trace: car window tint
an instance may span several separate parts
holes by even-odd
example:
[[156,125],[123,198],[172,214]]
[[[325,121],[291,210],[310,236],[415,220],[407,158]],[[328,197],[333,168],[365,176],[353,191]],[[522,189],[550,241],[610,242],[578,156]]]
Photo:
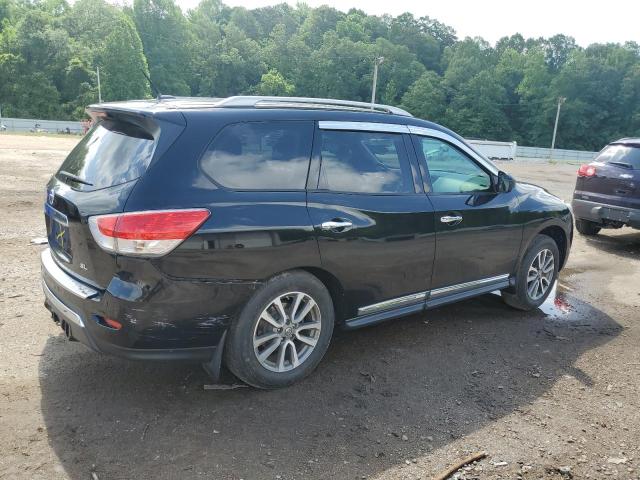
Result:
[[619,166],[636,170],[640,169],[640,148],[627,145],[615,144],[605,147],[597,157],[595,161],[610,163]]
[[490,176],[469,157],[453,146],[439,139],[424,137],[420,137],[419,141],[427,164],[433,193],[466,193],[489,190],[491,186]]
[[218,134],[201,159],[201,167],[205,173],[218,183],[227,188],[284,190],[305,188],[310,157],[313,134],[313,122],[274,121],[270,122],[251,122],[228,125]]
[[385,133],[321,130],[321,168],[319,188],[332,191],[362,193],[414,193],[412,175],[403,142],[402,135]]
[[63,181],[71,184],[74,188],[84,190],[93,190],[118,185],[138,178],[145,173],[153,155],[156,143],[149,133],[130,123],[119,121],[104,120],[96,124],[75,147],[67,157],[57,173],[57,177]]

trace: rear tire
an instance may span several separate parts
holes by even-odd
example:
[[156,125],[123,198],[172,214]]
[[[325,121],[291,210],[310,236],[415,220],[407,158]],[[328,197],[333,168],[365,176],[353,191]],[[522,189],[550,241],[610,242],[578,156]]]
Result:
[[320,280],[305,271],[290,271],[272,277],[253,295],[243,309],[238,319],[231,326],[225,348],[225,364],[238,378],[257,388],[270,389],[288,386],[308,376],[317,366],[327,351],[332,335],[334,323],[334,308],[330,294]]
[[576,218],[575,221],[576,229],[580,234],[589,236],[598,234],[601,229],[597,223],[587,220],[580,219]]
[[517,309],[527,311],[539,307],[548,297],[557,278],[560,261],[559,250],[554,240],[549,236],[540,234],[535,237],[519,265],[516,275],[516,282],[514,293],[503,291],[501,294],[505,302],[510,306]]

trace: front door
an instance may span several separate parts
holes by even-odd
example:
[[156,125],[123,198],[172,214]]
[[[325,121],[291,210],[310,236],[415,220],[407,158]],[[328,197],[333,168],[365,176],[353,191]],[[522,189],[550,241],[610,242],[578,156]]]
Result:
[[514,211],[518,204],[514,192],[496,192],[494,174],[470,152],[463,150],[464,144],[452,138],[450,142],[443,138],[432,136],[414,135],[414,145],[420,161],[425,168],[430,190],[428,194],[435,211],[436,249],[432,285],[432,290],[455,293],[458,288],[448,289],[444,287],[459,287],[466,283],[471,288],[494,282],[504,282],[513,271],[522,238],[522,226],[517,223]]
[[434,212],[420,185],[415,159],[407,154],[411,139],[394,125],[333,122],[319,122],[314,149],[314,160],[318,165],[317,186],[311,186],[308,192],[308,207],[317,238],[323,267],[339,279],[344,290],[344,317],[351,318],[407,305],[424,303],[425,293],[430,287],[434,254]]

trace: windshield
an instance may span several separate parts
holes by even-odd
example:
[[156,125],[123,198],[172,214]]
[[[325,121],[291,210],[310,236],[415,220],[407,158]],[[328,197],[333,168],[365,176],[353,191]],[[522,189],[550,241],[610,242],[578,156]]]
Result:
[[126,122],[106,120],[94,126],[70,153],[63,163],[56,175],[61,180],[79,190],[93,190],[118,185],[139,178],[146,170],[152,157],[155,144],[153,137],[136,125]]
[[639,170],[640,168],[640,148],[632,146],[619,144],[613,144],[604,148],[595,160],[599,162],[603,162],[612,164],[627,168]]

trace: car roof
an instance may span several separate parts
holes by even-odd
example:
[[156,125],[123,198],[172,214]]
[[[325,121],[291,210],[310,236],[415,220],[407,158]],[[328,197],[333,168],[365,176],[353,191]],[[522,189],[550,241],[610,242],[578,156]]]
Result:
[[403,109],[387,105],[373,104],[373,110],[370,103],[331,99],[296,97],[239,96],[223,98],[165,96],[155,99],[133,100],[118,102],[109,102],[91,105],[86,110],[93,117],[100,116],[100,112],[119,112],[150,117],[162,117],[168,119],[177,115],[201,121],[215,112],[227,121],[245,121],[249,118],[258,120],[289,119],[304,119],[365,122],[411,125],[440,131],[448,134],[460,141],[467,143],[461,136],[439,124],[414,117]]

